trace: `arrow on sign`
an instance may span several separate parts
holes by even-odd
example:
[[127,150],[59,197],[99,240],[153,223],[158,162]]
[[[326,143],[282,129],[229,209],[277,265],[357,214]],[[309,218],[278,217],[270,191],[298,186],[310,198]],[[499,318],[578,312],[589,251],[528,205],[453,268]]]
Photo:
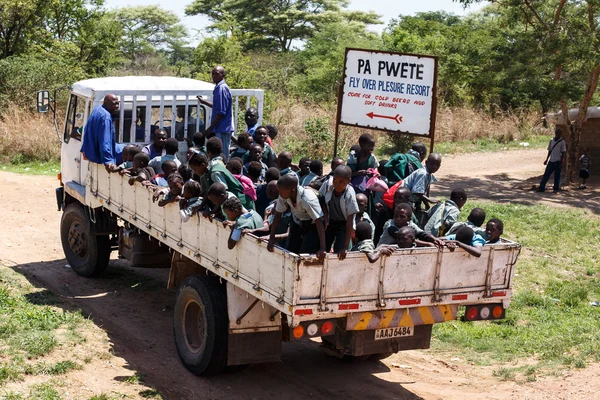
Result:
[[376,117],[377,118],[390,119],[395,120],[399,125],[402,121],[403,123],[402,118],[399,114],[397,114],[394,116],[389,116],[376,114],[373,112],[371,112],[365,115],[372,119]]

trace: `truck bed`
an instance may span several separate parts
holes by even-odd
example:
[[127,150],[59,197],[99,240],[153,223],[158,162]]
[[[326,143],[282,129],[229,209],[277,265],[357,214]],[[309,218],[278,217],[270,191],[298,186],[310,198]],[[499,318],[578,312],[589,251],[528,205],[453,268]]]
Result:
[[266,243],[251,235],[245,235],[233,250],[226,248],[230,230],[215,220],[211,221],[196,215],[183,224],[177,203],[162,208],[152,201],[152,191],[137,183],[133,187],[128,184],[128,176],[107,173],[103,166],[90,162],[85,195],[85,204],[91,208],[103,207],[138,229],[150,235],[173,250],[194,261],[234,285],[244,290],[287,315],[291,326],[296,326],[300,321],[341,317],[354,312],[368,312],[437,305],[451,305],[485,303],[503,303],[506,308],[510,299],[515,264],[521,245],[510,241],[484,246],[481,258],[476,258],[461,250],[422,248],[400,250],[371,264],[363,253],[350,252],[344,261],[329,253],[321,263],[311,255],[297,255],[277,247],[273,253],[267,251]]

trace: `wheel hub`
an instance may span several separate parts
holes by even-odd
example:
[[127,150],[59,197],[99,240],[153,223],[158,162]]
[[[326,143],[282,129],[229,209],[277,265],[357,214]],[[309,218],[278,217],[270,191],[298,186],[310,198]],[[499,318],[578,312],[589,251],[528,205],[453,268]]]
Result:
[[186,304],[182,320],[185,343],[191,353],[198,353],[203,350],[206,340],[206,332],[205,317],[203,307],[198,302],[191,300]]
[[69,245],[72,251],[78,256],[83,258],[86,254],[87,250],[87,242],[88,238],[85,230],[83,226],[78,223],[73,223],[69,229],[68,238]]

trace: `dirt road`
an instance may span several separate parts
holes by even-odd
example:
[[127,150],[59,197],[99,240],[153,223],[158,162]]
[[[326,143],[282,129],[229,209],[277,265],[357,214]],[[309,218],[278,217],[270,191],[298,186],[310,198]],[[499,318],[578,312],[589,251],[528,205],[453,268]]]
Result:
[[[85,381],[85,376],[105,387],[136,370],[144,374],[146,382],[155,387],[168,399],[363,399],[594,399],[600,392],[600,365],[594,363],[584,370],[572,371],[560,377],[543,377],[528,383],[502,382],[491,374],[498,366],[483,367],[470,365],[458,354],[434,354],[429,351],[410,351],[397,354],[381,362],[344,364],[320,351],[318,342],[284,344],[281,363],[256,365],[215,377],[202,378],[191,375],[179,364],[172,335],[172,314],[175,292],[165,289],[168,269],[134,270],[121,261],[113,260],[105,276],[100,279],[83,279],[65,266],[58,230],[60,215],[56,210],[54,190],[58,182],[53,178],[0,173],[0,202],[2,206],[4,223],[0,225],[0,264],[10,266],[36,284],[57,294],[69,304],[80,308],[89,314],[97,326],[106,331],[112,343],[115,357],[110,371],[93,362],[77,373],[76,382]],[[577,207],[583,204],[598,213],[598,192],[571,192],[554,196],[548,194],[540,195],[524,189],[540,177],[544,152],[536,149],[502,153],[469,155],[446,158],[438,175],[440,182],[434,191],[444,195],[451,187],[464,186],[475,197],[489,198],[501,201],[540,202]],[[74,378],[68,373],[66,380]]]

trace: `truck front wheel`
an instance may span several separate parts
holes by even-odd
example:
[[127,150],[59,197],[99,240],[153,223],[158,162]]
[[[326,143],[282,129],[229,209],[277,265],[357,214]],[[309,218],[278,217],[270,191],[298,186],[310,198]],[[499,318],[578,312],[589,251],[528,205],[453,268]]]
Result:
[[227,366],[228,336],[228,328],[229,324],[225,286],[220,284],[218,278],[205,275],[188,277],[180,284],[174,313],[174,336],[179,357],[184,366],[195,375],[207,375],[219,373]]
[[64,211],[61,220],[61,240],[64,253],[71,267],[77,274],[87,277],[100,275],[106,268],[109,262],[111,249],[109,236],[103,235],[94,235],[91,228],[91,222],[83,207],[77,203],[72,203],[67,206]]

